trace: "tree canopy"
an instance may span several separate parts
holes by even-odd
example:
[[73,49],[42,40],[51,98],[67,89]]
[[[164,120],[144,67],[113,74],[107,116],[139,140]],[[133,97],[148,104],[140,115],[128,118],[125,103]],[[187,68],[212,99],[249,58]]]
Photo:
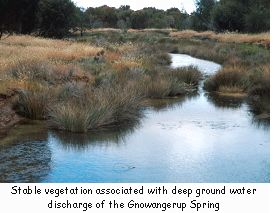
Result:
[[118,8],[110,7],[106,5],[100,7],[83,9],[78,7],[70,0],[0,0],[0,36],[5,32],[11,32],[26,34],[33,32],[43,36],[60,38],[70,33],[70,29],[83,31],[86,28],[102,28],[107,27],[124,29],[129,28],[141,29],[146,28],[161,28],[192,29],[202,31],[206,30],[225,31],[256,32],[269,31],[270,27],[270,0],[195,0],[196,9],[193,13],[189,14],[176,8],[171,8],[166,11],[150,7],[135,11],[131,9],[129,5],[124,5]]

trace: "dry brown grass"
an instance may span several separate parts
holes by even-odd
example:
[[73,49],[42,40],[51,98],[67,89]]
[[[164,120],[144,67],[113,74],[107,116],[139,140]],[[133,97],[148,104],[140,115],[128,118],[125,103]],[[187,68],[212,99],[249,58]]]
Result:
[[83,58],[94,58],[98,53],[102,51],[102,48],[92,46],[85,43],[69,42],[71,41],[48,39],[29,36],[23,36],[13,35],[15,36],[10,36],[0,41],[0,89],[0,93],[7,94],[10,90],[19,89],[26,89],[27,86],[37,82],[46,82],[50,84],[57,84],[69,81],[76,81],[93,82],[95,78],[83,69],[78,63],[79,60]]
[[121,29],[111,28],[99,28],[95,29],[88,29],[84,32],[121,32]]
[[113,61],[111,62],[116,61],[120,60],[121,56],[122,55],[118,52],[109,52],[105,54],[105,59],[108,61]]
[[270,34],[269,32],[256,34],[245,34],[228,32],[226,33],[216,33],[211,31],[199,32],[191,30],[184,30],[186,31],[172,32],[171,31],[170,36],[180,38],[184,38],[188,39],[193,38],[206,39],[210,39],[215,40],[219,42],[236,43],[244,43],[261,44],[267,47],[269,47],[270,43]]
[[29,61],[46,61],[53,64],[65,64],[72,63],[73,61],[81,58],[92,57],[103,49],[86,44],[76,43],[67,41],[59,40],[47,39],[29,36],[10,36],[5,39],[0,41],[0,50],[1,48],[0,57],[0,72],[7,69],[17,63]]
[[140,66],[138,63],[132,61],[122,60],[118,62],[112,64],[112,68],[118,71],[121,71],[131,69],[136,68]]
[[128,32],[156,32],[160,33],[158,32],[165,33],[170,33],[174,31],[175,31],[175,30],[171,28],[161,29],[151,28],[147,28],[149,29],[129,29]]
[[227,92],[231,92],[234,90],[236,92],[242,91],[241,92],[245,91],[248,86],[247,75],[248,77],[248,72],[243,66],[237,65],[230,65],[225,67],[218,72],[214,75],[209,78],[205,83],[205,88],[209,91],[216,91]]
[[228,94],[240,94],[244,93],[244,91],[241,87],[235,86],[220,86],[218,91],[221,93]]

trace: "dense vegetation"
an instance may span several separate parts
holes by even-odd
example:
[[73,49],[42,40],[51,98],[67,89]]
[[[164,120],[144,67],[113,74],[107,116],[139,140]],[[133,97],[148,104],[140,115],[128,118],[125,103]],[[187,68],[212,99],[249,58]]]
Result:
[[84,33],[83,37],[78,36],[71,39],[71,41],[44,39],[30,36],[10,36],[0,41],[0,47],[2,51],[0,55],[0,95],[9,99],[16,112],[23,117],[35,120],[47,120],[51,127],[74,132],[86,132],[90,130],[108,129],[125,125],[129,125],[139,120],[143,108],[148,105],[148,100],[175,97],[183,95],[191,96],[196,93],[198,84],[202,78],[200,72],[193,67],[174,69],[167,67],[171,62],[168,52],[189,54],[193,56],[210,60],[223,64],[223,69],[206,80],[204,86],[207,91],[214,92],[221,95],[238,95],[247,97],[255,114],[269,114],[270,79],[269,70],[269,48],[263,44],[269,43],[269,35],[265,34],[250,35],[244,34],[215,34],[211,32],[201,33],[192,31],[172,32],[168,30],[130,30],[126,32],[113,29],[105,29]]
[[[269,32],[269,1],[261,0],[252,1],[234,0],[196,0],[196,11],[190,14],[173,7],[165,11],[149,7],[135,12],[128,6],[123,6],[118,9],[106,6],[84,10],[76,7],[71,0],[0,0],[0,39],[5,33],[5,38],[0,40],[0,125],[14,124],[15,117],[26,118],[34,120],[45,120],[53,128],[75,132],[81,132],[118,127],[122,125],[130,125],[139,120],[143,108],[148,105],[149,99],[162,99],[195,94],[203,76],[195,67],[188,67],[174,69],[170,68],[171,59],[168,53],[183,53],[217,62],[224,65],[219,72],[205,79],[204,89],[212,94],[244,96],[250,104],[252,110],[256,115],[263,114],[269,117],[270,80],[269,63],[270,55],[269,51],[270,45]],[[66,40],[47,39],[39,37],[62,38],[67,36]],[[250,32],[264,32],[255,34],[247,34]],[[230,33],[225,31],[242,31]],[[28,35],[11,35],[15,33]],[[186,28],[196,29],[197,31],[190,30]]]
[[87,28],[115,28],[126,29],[131,28],[135,29],[156,28],[168,28],[183,29],[229,31],[252,32],[258,32],[269,31],[270,15],[270,9],[269,0],[222,0],[218,1],[214,0],[196,0],[196,11],[189,15],[186,11],[182,11],[177,8],[172,8],[165,11],[154,8],[145,8],[134,12],[129,6],[122,6],[119,8],[110,7],[105,5],[100,7],[84,9],[76,7],[71,0],[0,0],[0,36],[6,32],[14,32],[22,34],[36,33],[43,36],[60,38],[66,36],[70,32],[78,30],[82,32]]
[[218,1],[212,0],[196,0],[197,8],[195,12],[191,16],[191,27],[196,30],[208,30],[225,31],[254,32],[258,32],[269,31],[270,25],[270,0],[222,0]]
[[[165,51],[159,51],[158,47],[139,42],[125,42],[121,44],[117,42],[104,42],[94,46],[84,41],[83,43],[68,41],[45,39],[28,36],[10,36],[0,42],[0,47],[3,51],[0,58],[0,95],[7,97],[11,97],[14,110],[21,116],[34,120],[46,120],[55,128],[75,132],[83,132],[121,126],[136,122],[140,117],[142,107],[146,105],[145,100],[152,98],[164,98],[193,93],[196,89],[202,74],[192,66],[181,69],[172,69],[166,66],[172,61]],[[12,53],[13,57],[9,57]]]

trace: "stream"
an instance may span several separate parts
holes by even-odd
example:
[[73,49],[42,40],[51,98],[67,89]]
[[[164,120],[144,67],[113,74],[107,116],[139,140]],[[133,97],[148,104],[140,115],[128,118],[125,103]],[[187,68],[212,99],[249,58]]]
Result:
[[[139,124],[128,129],[122,129],[104,133],[80,135],[46,130],[43,126],[27,124],[16,127],[5,140],[9,140],[12,142],[0,144],[0,182],[52,182],[59,183],[74,182],[97,183],[115,182],[140,183],[146,182],[155,183],[166,183],[170,182],[185,183],[270,183],[270,142],[269,123],[261,121],[253,115],[247,102],[242,98],[223,97],[206,93],[200,85],[198,94],[187,97],[153,101],[153,105],[144,110],[145,115]],[[177,67],[193,65],[208,76],[220,70],[221,66],[212,62],[198,59],[182,54],[171,54],[172,60],[172,67]]]

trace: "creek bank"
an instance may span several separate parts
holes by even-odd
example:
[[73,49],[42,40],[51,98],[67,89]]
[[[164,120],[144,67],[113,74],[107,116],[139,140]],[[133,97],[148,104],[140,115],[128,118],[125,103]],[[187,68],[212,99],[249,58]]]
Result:
[[13,109],[12,104],[13,95],[8,95],[0,94],[0,139],[5,137],[8,133],[9,130],[17,124],[24,120],[24,118],[23,118],[16,113]]

